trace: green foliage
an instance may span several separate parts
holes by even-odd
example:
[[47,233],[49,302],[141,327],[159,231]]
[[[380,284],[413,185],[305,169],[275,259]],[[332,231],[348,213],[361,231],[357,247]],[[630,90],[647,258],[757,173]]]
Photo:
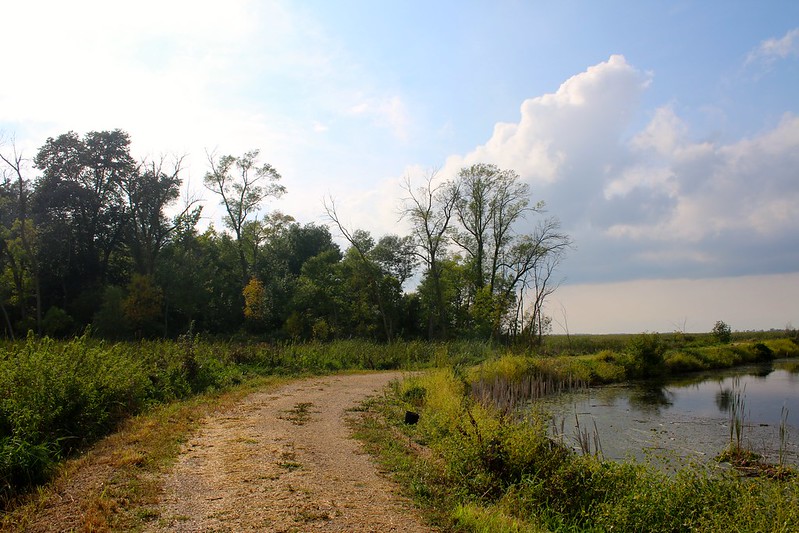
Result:
[[265,291],[264,284],[253,276],[244,288],[242,292],[244,299],[244,315],[251,327],[256,327],[263,324],[265,320],[267,312],[265,298]]
[[[452,474],[480,466],[474,477],[474,486],[497,495],[524,481],[507,482],[506,475],[525,480],[532,452],[543,446],[541,428],[508,429],[506,422],[497,423],[491,410],[464,396],[479,382],[494,383],[508,392],[525,380],[594,384],[625,380],[635,353],[644,361],[647,350],[660,353],[666,343],[644,336],[628,352],[603,351],[589,356],[537,357],[510,354],[506,349],[482,341],[434,343],[416,341],[387,344],[356,339],[325,343],[283,344],[205,340],[191,332],[174,341],[102,342],[85,336],[63,343],[45,338],[3,343],[0,355],[0,473],[2,495],[45,478],[55,460],[84,446],[114,429],[121,420],[154,404],[182,399],[198,393],[223,389],[255,375],[321,373],[350,369],[398,369],[441,368],[421,379],[409,381],[397,390],[404,409],[425,410],[417,429],[420,440],[433,443],[448,437],[459,450],[452,455]],[[799,355],[799,347],[788,339],[764,339],[760,341],[665,351],[664,370],[672,372],[757,361],[767,352],[779,357]],[[114,326],[112,309],[119,309],[125,295],[121,289],[106,291],[107,314],[96,317],[95,324]],[[321,336],[323,328],[317,321],[314,332]]]
[[156,286],[151,277],[138,274],[134,274],[127,288],[127,296],[122,303],[122,310],[130,328],[134,331],[137,338],[147,338],[155,336],[162,332],[161,323],[163,294],[160,288]]
[[732,332],[730,326],[723,321],[717,321],[714,326],[711,333],[716,339],[719,343],[723,343],[725,344],[730,342],[732,338]]
[[43,333],[48,336],[60,338],[73,333],[74,321],[64,310],[55,306],[51,306],[43,317],[42,324]]
[[379,369],[412,368],[428,364],[434,357],[436,346],[418,342],[388,345],[358,340],[281,346],[249,343],[206,342],[190,333],[176,341],[142,341],[134,343],[108,343],[91,339],[88,335],[65,342],[31,336],[25,341],[3,343],[0,355],[0,500],[23,487],[43,481],[58,459],[84,447],[114,429],[120,421],[154,404],[182,399],[196,394],[222,389],[241,382],[249,375],[327,372],[348,369]]
[[[540,419],[513,419],[469,400],[456,372],[441,370],[397,384],[394,394],[379,404],[388,422],[397,419],[411,397],[422,414],[418,426],[400,426],[381,430],[386,437],[381,446],[386,461],[398,457],[396,430],[405,431],[411,439],[428,446],[431,454],[403,456],[404,460],[393,460],[393,468],[399,470],[399,477],[418,501],[435,512],[444,530],[495,531],[719,531],[731,528],[737,531],[788,531],[799,518],[799,480],[746,479],[732,473],[695,467],[668,474],[646,464],[606,462],[596,457],[575,454],[549,437]],[[505,369],[515,376],[523,365],[517,358],[489,366],[495,373]],[[372,442],[381,442],[372,429]]]
[[128,337],[130,331],[123,312],[123,304],[125,300],[125,291],[120,287],[110,285],[105,288],[100,309],[95,313],[92,323],[92,331],[100,337],[109,340],[120,340]]
[[658,333],[643,333],[632,338],[628,343],[622,363],[627,371],[629,377],[651,377],[663,373],[664,367],[664,362],[665,346]]

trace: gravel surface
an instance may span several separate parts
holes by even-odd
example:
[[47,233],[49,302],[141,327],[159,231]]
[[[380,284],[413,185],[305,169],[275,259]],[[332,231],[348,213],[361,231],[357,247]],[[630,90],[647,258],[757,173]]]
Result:
[[254,393],[230,409],[215,415],[204,422],[201,431],[187,442],[181,455],[165,482],[163,495],[157,511],[160,516],[149,531],[201,532],[220,531],[277,531],[418,532],[429,531],[410,502],[398,494],[393,484],[380,474],[378,467],[351,436],[346,419],[358,415],[356,408],[367,397],[378,393],[392,380],[401,377],[401,373],[372,373],[301,380],[272,391]]

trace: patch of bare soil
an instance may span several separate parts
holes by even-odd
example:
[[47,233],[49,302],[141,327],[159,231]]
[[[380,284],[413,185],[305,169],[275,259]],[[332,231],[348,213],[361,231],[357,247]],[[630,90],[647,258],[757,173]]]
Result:
[[380,475],[376,465],[351,436],[346,419],[359,415],[354,409],[366,398],[377,393],[393,379],[400,377],[400,373],[380,373],[305,379],[268,392],[253,393],[230,409],[216,414],[203,423],[201,430],[187,442],[181,455],[165,481],[161,502],[153,514],[160,516],[151,525],[150,531],[202,532],[219,531],[277,531],[418,532],[429,531],[410,502],[399,495],[392,483]]

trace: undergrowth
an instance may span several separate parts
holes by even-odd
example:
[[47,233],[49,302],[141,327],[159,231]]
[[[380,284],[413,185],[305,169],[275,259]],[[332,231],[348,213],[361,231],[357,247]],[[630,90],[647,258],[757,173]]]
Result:
[[[664,531],[790,531],[799,521],[799,482],[795,478],[784,480],[743,478],[731,471],[706,470],[699,466],[669,475],[647,464],[609,462],[592,455],[580,455],[548,436],[544,422],[535,418],[518,420],[479,403],[471,398],[468,373],[441,370],[397,384],[390,395],[372,402],[371,415],[362,424],[359,433],[403,485],[407,493],[430,512],[431,523],[452,531]],[[402,413],[410,408],[420,413],[418,425],[402,424]]]

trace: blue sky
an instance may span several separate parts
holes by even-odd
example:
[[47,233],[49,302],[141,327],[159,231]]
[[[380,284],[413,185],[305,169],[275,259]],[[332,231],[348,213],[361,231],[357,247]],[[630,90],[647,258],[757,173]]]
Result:
[[365,1],[142,1],[134,3],[32,0],[5,6],[1,39],[5,77],[0,89],[0,132],[31,156],[47,137],[66,132],[121,128],[131,133],[137,157],[187,153],[185,177],[193,193],[206,197],[207,224],[215,219],[214,199],[201,187],[206,151],[237,154],[256,147],[282,173],[289,194],[266,207],[281,210],[304,222],[322,222],[322,197],[332,194],[348,224],[380,234],[403,231],[397,212],[403,178],[420,179],[433,168],[446,179],[464,165],[485,161],[516,170],[575,240],[576,247],[562,266],[563,283],[549,305],[558,331],[609,332],[708,330],[720,318],[739,330],[799,325],[799,37],[799,2],[708,2]]

